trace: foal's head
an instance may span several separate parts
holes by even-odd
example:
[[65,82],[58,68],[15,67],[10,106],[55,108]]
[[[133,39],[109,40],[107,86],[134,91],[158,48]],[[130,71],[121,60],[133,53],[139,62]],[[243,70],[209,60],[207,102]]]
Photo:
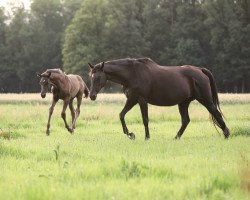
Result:
[[40,79],[39,85],[40,83],[41,87],[41,97],[44,98],[46,97],[46,93],[49,92],[50,92],[51,86],[51,84],[49,82],[49,78],[51,74],[51,72],[45,72],[41,74],[39,73],[37,73],[37,75]]
[[96,99],[97,95],[102,88],[106,83],[107,79],[106,74],[105,74],[103,69],[104,67],[104,62],[101,63],[94,66],[89,63],[89,66],[91,70],[90,73],[91,80],[90,95],[91,100],[95,101],[94,100]]

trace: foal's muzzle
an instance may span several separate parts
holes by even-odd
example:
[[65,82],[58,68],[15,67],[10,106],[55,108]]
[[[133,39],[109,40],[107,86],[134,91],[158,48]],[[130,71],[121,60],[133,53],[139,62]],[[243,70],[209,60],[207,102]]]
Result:
[[41,93],[41,97],[44,98],[46,97],[46,93]]

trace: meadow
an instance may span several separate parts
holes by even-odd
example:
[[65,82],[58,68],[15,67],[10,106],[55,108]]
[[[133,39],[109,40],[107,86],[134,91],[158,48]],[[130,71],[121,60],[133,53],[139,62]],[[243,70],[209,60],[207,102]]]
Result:
[[[173,140],[181,123],[177,106],[171,107],[163,107],[149,106],[149,125],[151,138],[148,142],[144,140],[144,129],[140,113],[139,106],[135,106],[126,116],[126,120],[129,130],[135,133],[137,140],[131,141],[122,133],[122,129],[119,119],[119,114],[124,105],[125,97],[121,94],[100,94],[95,102],[84,99],[82,104],[80,117],[77,122],[77,128],[72,136],[66,129],[60,115],[62,104],[58,103],[55,108],[51,123],[51,136],[46,136],[45,132],[51,98],[50,94],[45,99],[41,99],[40,94],[0,94],[0,199],[61,199],[141,199],[145,200],[158,199],[184,200],[193,199],[229,199],[250,199],[250,94],[220,94],[221,108],[226,118],[226,122],[231,132],[231,137],[226,141],[221,131],[217,132],[209,118],[207,110],[196,102],[191,103],[189,110],[191,121],[184,134],[180,140]],[[69,110],[67,114],[68,121],[71,121]]]

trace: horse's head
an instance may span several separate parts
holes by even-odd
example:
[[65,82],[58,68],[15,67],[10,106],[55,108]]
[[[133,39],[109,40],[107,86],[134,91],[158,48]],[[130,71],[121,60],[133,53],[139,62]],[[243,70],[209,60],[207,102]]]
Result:
[[46,97],[46,93],[50,91],[51,87],[51,83],[50,85],[49,80],[51,73],[52,72],[45,72],[41,74],[39,73],[37,73],[37,77],[41,78],[40,79],[39,83],[41,86],[41,97],[44,98]]
[[94,66],[89,63],[89,66],[91,70],[90,73],[91,82],[90,93],[90,99],[94,101],[96,99],[97,95],[102,88],[106,84],[107,78],[105,73],[103,69],[104,67],[104,62],[101,63]]

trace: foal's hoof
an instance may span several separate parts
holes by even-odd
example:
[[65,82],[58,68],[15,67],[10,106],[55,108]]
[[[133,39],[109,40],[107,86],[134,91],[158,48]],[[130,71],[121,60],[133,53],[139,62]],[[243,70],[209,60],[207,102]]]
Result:
[[50,135],[50,131],[48,129],[46,132],[47,137],[48,136]]
[[132,133],[128,133],[128,138],[132,140],[135,140],[135,134],[131,132]]

